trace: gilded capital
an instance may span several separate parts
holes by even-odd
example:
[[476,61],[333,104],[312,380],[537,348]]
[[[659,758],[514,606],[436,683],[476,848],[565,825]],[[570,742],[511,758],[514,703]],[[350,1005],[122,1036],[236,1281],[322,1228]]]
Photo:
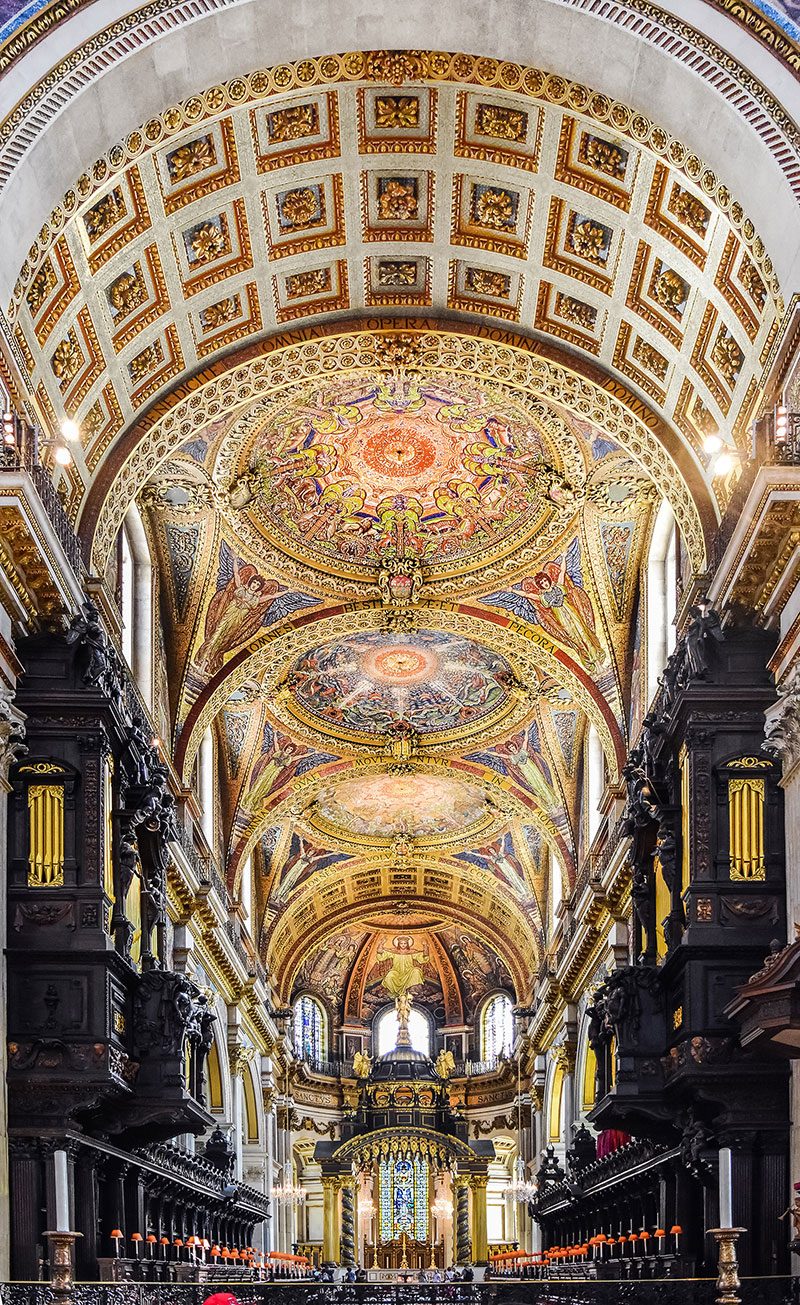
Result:
[[550,1049],[550,1053],[552,1058],[565,1075],[570,1075],[574,1073],[576,1060],[576,1046],[571,1043],[563,1043]]
[[247,1047],[240,1044],[229,1045],[229,1058],[231,1074],[234,1076],[243,1076],[247,1066],[253,1061],[255,1054],[255,1049],[251,1047]]

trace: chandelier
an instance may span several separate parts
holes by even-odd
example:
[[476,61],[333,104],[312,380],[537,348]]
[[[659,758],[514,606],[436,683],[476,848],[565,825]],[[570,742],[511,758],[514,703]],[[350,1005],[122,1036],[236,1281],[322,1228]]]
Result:
[[451,1218],[453,1213],[453,1202],[441,1195],[436,1198],[431,1207],[431,1213],[440,1221],[445,1221]]
[[357,1207],[358,1221],[364,1224],[368,1224],[375,1212],[375,1207],[372,1201],[368,1198],[363,1197],[358,1200]]
[[307,1196],[307,1191],[304,1187],[288,1183],[281,1183],[272,1187],[271,1192],[272,1197],[279,1206],[299,1206],[305,1203]]
[[[271,1196],[278,1206],[285,1207],[295,1207],[303,1205],[308,1197],[307,1189],[290,1181],[282,1181],[271,1188]],[[290,1059],[287,1054],[286,1061],[285,1104],[284,1122],[287,1134],[291,1133],[293,1104],[290,1092]],[[282,1173],[288,1172],[293,1180],[293,1166],[288,1164],[279,1168]]]
[[514,1178],[504,1187],[504,1196],[509,1198],[519,1203],[527,1203],[535,1198],[538,1192],[538,1187],[536,1183],[528,1180],[525,1174],[525,1165],[521,1155],[517,1158]]
[[517,1055],[517,1115],[519,1151],[516,1162],[514,1175],[504,1189],[504,1196],[520,1204],[526,1204],[534,1199],[538,1192],[538,1184],[527,1179],[525,1165],[522,1154],[523,1142],[522,1115],[521,1068],[522,1049],[520,1045]]

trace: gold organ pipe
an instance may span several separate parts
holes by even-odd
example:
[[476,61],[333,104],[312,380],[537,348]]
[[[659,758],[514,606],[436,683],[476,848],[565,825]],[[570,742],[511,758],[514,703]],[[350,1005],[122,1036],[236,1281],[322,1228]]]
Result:
[[764,817],[765,783],[763,778],[754,776],[731,779],[729,783],[730,867],[730,877],[735,880],[762,880],[765,876],[764,847]]
[[31,785],[28,790],[30,848],[29,857],[28,887],[63,887],[64,853],[64,790],[62,785]]

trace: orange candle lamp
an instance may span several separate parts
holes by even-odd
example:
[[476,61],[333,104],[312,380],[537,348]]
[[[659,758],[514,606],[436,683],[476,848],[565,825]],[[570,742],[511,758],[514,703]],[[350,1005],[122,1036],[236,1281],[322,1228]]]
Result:
[[119,1244],[123,1239],[124,1237],[123,1233],[121,1229],[113,1229],[110,1234],[110,1238],[115,1244],[115,1258],[119,1258],[120,1251]]
[[135,1258],[139,1259],[139,1246],[143,1239],[141,1233],[135,1232],[131,1234],[130,1240],[134,1244]]

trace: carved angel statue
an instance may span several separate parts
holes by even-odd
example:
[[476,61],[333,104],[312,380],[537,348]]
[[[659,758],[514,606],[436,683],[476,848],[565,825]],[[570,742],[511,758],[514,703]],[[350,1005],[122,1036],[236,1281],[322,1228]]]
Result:
[[437,1058],[435,1064],[435,1069],[439,1077],[446,1080],[455,1072],[455,1061],[452,1052],[448,1050],[441,1050]]
[[689,677],[703,677],[709,669],[709,647],[708,640],[712,638],[719,643],[725,640],[718,614],[712,609],[709,599],[703,596],[695,607],[691,608],[689,613],[692,619],[687,629],[685,640],[686,656]]
[[28,750],[24,742],[26,717],[13,702],[12,694],[5,690],[0,690],[0,769],[9,767],[17,762]]
[[355,1054],[353,1061],[353,1067],[354,1073],[357,1078],[367,1078],[370,1072],[371,1066],[371,1058],[369,1054],[360,1051]]
[[99,610],[91,600],[87,599],[83,604],[80,613],[73,616],[66,634],[66,642],[70,645],[77,644],[83,651],[84,659],[83,680],[91,688],[98,688],[103,692],[109,692],[113,688],[114,652],[103,627]]

